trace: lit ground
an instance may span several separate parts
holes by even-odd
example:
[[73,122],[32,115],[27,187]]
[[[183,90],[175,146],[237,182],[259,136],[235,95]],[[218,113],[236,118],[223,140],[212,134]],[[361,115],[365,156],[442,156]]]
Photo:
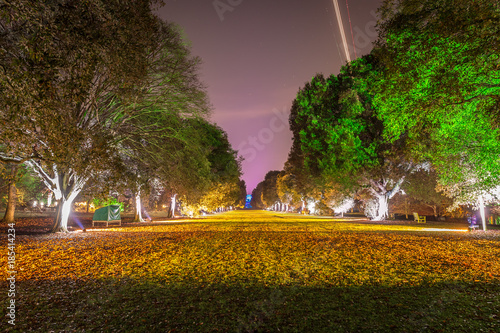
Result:
[[[130,225],[125,227],[96,229],[83,233],[19,236],[16,240],[17,264],[16,301],[17,307],[15,331],[70,332],[96,331],[143,332],[268,332],[405,332],[422,331],[469,332],[479,330],[490,332],[500,332],[500,236],[498,232],[465,232],[463,225],[429,223],[423,226],[412,223],[373,224],[366,221],[312,217],[256,211],[241,211],[218,215],[194,221],[160,222],[144,226]],[[5,270],[1,270],[1,288],[6,292]],[[5,268],[7,259],[3,254],[0,262]],[[6,306],[2,306],[1,314],[5,319]]]

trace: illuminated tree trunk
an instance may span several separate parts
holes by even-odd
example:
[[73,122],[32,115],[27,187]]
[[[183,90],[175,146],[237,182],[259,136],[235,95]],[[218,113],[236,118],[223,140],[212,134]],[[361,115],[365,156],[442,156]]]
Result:
[[68,225],[69,217],[74,199],[76,195],[65,198],[60,200],[57,208],[57,212],[56,216],[51,232],[68,232]]
[[15,185],[15,177],[17,173],[17,169],[18,169],[17,165],[13,165],[11,169],[8,186],[8,198],[7,205],[5,213],[3,220],[3,222],[8,223],[12,223],[14,222],[14,218],[17,198],[17,191]]
[[142,217],[142,208],[140,196],[140,192],[139,190],[136,194],[135,199],[135,211],[134,218],[133,222],[144,222],[144,220]]
[[171,218],[175,218],[176,200],[176,198],[177,194],[174,194],[171,198],[171,200],[169,212],[168,217]]
[[61,192],[61,196],[58,205],[57,212],[51,232],[68,232],[68,223],[72,205],[75,198],[81,191],[86,181],[79,180],[77,176],[73,175],[63,174],[59,174],[57,178],[59,185],[59,191]]
[[482,221],[483,226],[483,230],[486,231],[487,229],[486,225],[485,212],[485,205],[483,196],[482,195],[480,196],[479,197],[480,213]]
[[53,192],[49,192],[47,200],[47,207],[51,207],[52,205]]
[[387,188],[389,181],[383,178],[381,181],[376,181],[370,180],[371,187],[370,190],[377,200],[377,210],[376,215],[372,220],[376,221],[380,221],[386,219],[389,213],[389,200],[396,194],[400,191],[401,185],[406,177],[402,177],[402,178],[398,180],[391,190],[388,190]]
[[377,210],[377,216],[372,219],[376,221],[381,221],[387,218],[388,214],[388,203],[389,199],[387,195],[383,194],[385,195],[378,195],[377,198],[377,205],[378,203]]
[[31,160],[27,162],[35,171],[40,177],[44,183],[54,194],[55,198],[58,202],[57,211],[52,228],[50,232],[68,232],[68,222],[72,204],[77,195],[81,192],[88,179],[84,177],[79,176],[70,170],[67,172],[59,172],[56,165],[52,165],[52,170],[53,176],[49,175],[38,162]]

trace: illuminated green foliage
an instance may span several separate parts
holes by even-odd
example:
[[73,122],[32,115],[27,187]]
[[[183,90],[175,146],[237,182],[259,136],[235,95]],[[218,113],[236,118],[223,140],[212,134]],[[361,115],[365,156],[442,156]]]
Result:
[[375,54],[384,65],[384,76],[377,84],[375,102],[386,127],[385,136],[392,141],[404,135],[408,137],[415,158],[431,160],[438,172],[440,183],[446,186],[462,186],[466,192],[490,190],[500,180],[500,134],[499,130],[500,114],[500,4],[496,1],[465,1],[447,0],[431,1],[404,0],[399,2],[385,1],[381,9],[382,19],[379,25],[381,34]]
[[387,216],[387,201],[398,192],[406,174],[415,166],[406,159],[405,139],[390,141],[383,137],[384,125],[378,115],[378,111],[373,105],[373,85],[380,77],[382,69],[379,65],[377,59],[372,56],[367,56],[352,62],[343,68],[338,76],[330,76],[327,80],[320,74],[298,92],[296,100],[297,114],[293,119],[301,129],[298,137],[293,138],[299,140],[305,166],[316,180],[320,187],[328,191],[341,191],[350,195],[365,188],[379,201],[373,205],[375,209],[374,218],[381,219]]

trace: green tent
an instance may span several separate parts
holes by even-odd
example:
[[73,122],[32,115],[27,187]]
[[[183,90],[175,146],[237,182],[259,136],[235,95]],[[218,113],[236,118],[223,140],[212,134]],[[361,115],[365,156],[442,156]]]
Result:
[[106,223],[106,227],[110,223],[114,223],[118,222],[118,225],[121,225],[120,209],[120,205],[109,205],[111,206],[104,207],[96,210],[94,214],[92,222],[92,226],[94,226],[94,223]]

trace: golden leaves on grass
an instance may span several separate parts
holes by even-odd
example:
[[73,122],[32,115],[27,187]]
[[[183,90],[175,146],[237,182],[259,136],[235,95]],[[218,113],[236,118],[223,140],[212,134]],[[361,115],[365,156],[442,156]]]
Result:
[[499,238],[483,239],[452,232],[413,232],[409,227],[342,223],[323,219],[287,217],[274,220],[271,215],[259,214],[249,220],[235,214],[229,214],[206,219],[199,223],[108,229],[77,234],[54,236],[19,236],[17,248],[19,273],[17,280],[43,280],[125,278],[165,283],[192,283],[206,285],[215,283],[232,284],[294,285],[315,286],[407,285],[448,281],[500,281],[500,242]]

